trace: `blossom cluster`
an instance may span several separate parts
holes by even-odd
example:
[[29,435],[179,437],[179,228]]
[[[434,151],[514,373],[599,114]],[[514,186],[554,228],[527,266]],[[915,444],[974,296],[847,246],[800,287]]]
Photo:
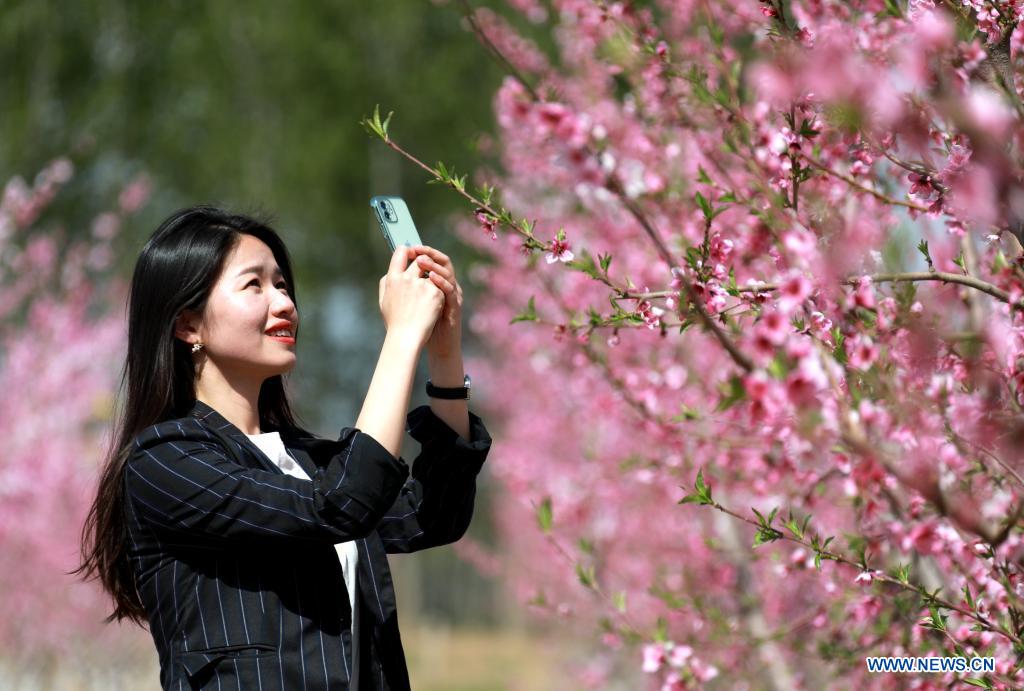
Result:
[[[459,233],[492,261],[472,273],[487,286],[469,326],[488,345],[486,357],[466,363],[503,396],[490,402],[504,422],[502,451],[492,469],[504,488],[497,517],[503,535],[502,555],[515,597],[582,634],[595,629],[593,663],[580,668],[580,681],[598,687],[617,677],[675,688],[703,686],[716,674],[731,687],[817,687],[834,678],[856,688],[885,688],[863,665],[864,655],[983,655],[997,658],[992,688],[1020,688],[1024,583],[1024,463],[1019,444],[1024,393],[1024,222],[1021,3],[985,0],[958,3],[809,0],[794,2],[655,3],[658,12],[632,3],[556,0],[543,18],[532,3],[510,3],[509,13],[530,6],[529,26],[552,35],[557,55],[544,55],[528,35],[509,36],[512,23],[487,19],[490,43],[514,48],[514,69],[494,96],[501,170],[478,170],[478,180],[498,190],[503,205],[531,222],[536,237],[554,237],[540,263],[519,233],[498,227],[499,213],[480,214]],[[916,688],[946,688],[953,675],[915,679]],[[540,530],[521,529],[544,506]]]
[[0,204],[0,389],[9,393],[0,399],[0,433],[5,443],[0,465],[0,591],[0,640],[8,657],[24,666],[81,648],[84,642],[120,647],[140,635],[121,627],[102,626],[112,607],[109,598],[95,582],[84,583],[69,573],[79,566],[82,524],[95,492],[97,470],[109,443],[113,398],[125,337],[123,314],[112,306],[125,304],[126,283],[109,277],[113,245],[126,216],[142,207],[149,194],[149,179],[141,175],[122,189],[116,210],[101,213],[85,228],[71,232],[49,210],[62,189],[76,175],[72,161],[62,156],[49,164],[29,183],[17,175],[6,182]]

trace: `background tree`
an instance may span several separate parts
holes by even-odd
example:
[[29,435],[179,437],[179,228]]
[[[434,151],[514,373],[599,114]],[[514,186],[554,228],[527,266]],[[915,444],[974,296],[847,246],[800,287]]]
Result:
[[[977,655],[995,658],[992,672],[914,675],[914,688],[947,688],[963,677],[978,687],[1019,688],[1022,682],[1024,460],[1021,456],[1024,266],[1019,238],[1023,213],[1019,3],[843,2],[629,2],[514,0],[507,13],[536,24],[526,35],[489,10],[461,3],[483,45],[509,74],[494,98],[501,169],[480,169],[472,182],[444,165],[425,165],[400,123],[372,119],[368,129],[470,202],[478,220],[462,236],[492,260],[473,273],[486,286],[470,327],[490,345],[488,356],[466,364],[500,391],[505,451],[493,470],[506,490],[498,495],[503,554],[458,546],[487,569],[506,569],[514,596],[592,640],[594,653],[576,669],[588,686],[632,685],[644,674],[665,690],[706,685],[728,688],[891,687],[896,678],[867,673],[866,655]],[[553,35],[555,50],[546,53],[530,37]]]

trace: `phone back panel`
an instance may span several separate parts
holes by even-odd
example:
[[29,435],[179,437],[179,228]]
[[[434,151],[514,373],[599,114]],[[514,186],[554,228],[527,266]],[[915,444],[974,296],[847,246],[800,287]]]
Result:
[[417,230],[407,206],[402,197],[392,196],[374,196],[370,203],[379,225],[392,253],[400,245],[410,246],[423,244]]

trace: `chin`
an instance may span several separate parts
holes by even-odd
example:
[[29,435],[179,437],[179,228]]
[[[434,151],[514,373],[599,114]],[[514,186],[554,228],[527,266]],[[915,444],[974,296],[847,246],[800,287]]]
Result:
[[262,368],[264,372],[265,377],[269,377],[286,374],[292,371],[296,364],[297,360],[294,356],[288,361],[279,361],[272,363],[265,363]]
[[278,368],[278,371],[274,374],[285,374],[290,372],[294,369],[298,359],[293,357],[290,362]]

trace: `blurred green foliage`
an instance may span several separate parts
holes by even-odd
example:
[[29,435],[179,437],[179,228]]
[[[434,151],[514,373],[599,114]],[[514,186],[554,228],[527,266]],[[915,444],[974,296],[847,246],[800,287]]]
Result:
[[340,277],[373,285],[387,267],[388,251],[369,215],[368,200],[372,194],[401,194],[407,198],[425,243],[455,251],[447,226],[451,210],[466,210],[452,194],[420,184],[425,176],[368,136],[358,123],[376,104],[395,113],[393,134],[426,161],[443,160],[469,171],[479,162],[474,139],[493,128],[489,101],[502,75],[470,33],[462,28],[458,7],[424,2],[182,2],[136,3],[112,0],[67,3],[46,0],[4,3],[0,29],[0,52],[5,68],[0,85],[0,173],[32,175],[50,157],[70,152],[81,176],[69,190],[64,214],[83,221],[112,201],[115,188],[134,171],[145,168],[154,180],[154,199],[129,232],[123,268],[129,272],[134,252],[162,218],[177,207],[207,200],[244,211],[268,210],[288,242],[299,270],[300,286],[315,291]]

